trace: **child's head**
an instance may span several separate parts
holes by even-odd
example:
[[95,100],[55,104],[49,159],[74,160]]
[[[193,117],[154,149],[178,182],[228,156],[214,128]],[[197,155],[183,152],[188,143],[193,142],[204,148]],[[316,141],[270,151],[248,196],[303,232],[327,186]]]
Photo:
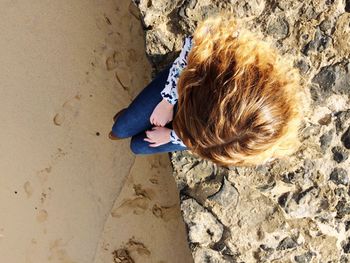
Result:
[[202,21],[193,34],[194,45],[188,56],[188,65],[181,73],[178,83],[178,111],[173,121],[173,128],[177,134],[189,148],[193,152],[204,158],[224,166],[235,165],[255,165],[262,164],[270,158],[286,156],[294,152],[298,145],[298,129],[301,118],[299,102],[300,84],[298,70],[292,67],[292,63],[279,55],[268,43],[259,39],[258,35],[239,27],[238,21],[232,17],[224,16],[219,16]]

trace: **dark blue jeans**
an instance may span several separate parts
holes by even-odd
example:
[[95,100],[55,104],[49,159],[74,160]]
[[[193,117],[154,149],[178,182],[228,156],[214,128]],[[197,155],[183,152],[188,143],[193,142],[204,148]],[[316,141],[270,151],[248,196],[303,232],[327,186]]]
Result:
[[[120,138],[132,137],[130,143],[130,147],[133,153],[138,154],[151,154],[184,150],[189,148],[170,142],[156,147],[150,147],[148,142],[143,140],[146,136],[145,131],[151,129],[153,125],[150,122],[150,117],[154,109],[163,98],[160,93],[165,86],[171,64],[167,68],[162,71],[138,94],[125,111],[120,114],[113,126],[112,129],[113,134]],[[169,122],[164,126],[172,129],[172,122]],[[177,102],[174,106],[174,117],[177,110]]]

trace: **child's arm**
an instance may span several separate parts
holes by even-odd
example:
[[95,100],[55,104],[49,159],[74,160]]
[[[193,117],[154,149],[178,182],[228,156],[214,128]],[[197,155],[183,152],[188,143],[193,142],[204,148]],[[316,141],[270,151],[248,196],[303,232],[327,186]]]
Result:
[[[173,106],[175,105],[178,99],[177,87],[177,83],[179,76],[181,72],[187,65],[187,56],[193,45],[192,36],[187,36],[189,37],[185,37],[184,43],[181,51],[178,58],[176,58],[174,62],[169,71],[169,74],[164,88],[161,92],[161,96],[168,102]],[[161,101],[157,106],[153,112],[150,118],[150,123],[157,124],[162,126],[169,121],[168,117],[162,113],[158,112],[158,105],[164,103]],[[182,141],[176,134],[174,130],[170,130],[170,141],[174,144],[179,144],[185,147],[187,147]],[[172,106],[168,112],[172,116]],[[159,118],[159,114],[164,115],[163,118]],[[151,142],[147,137],[145,140]],[[166,105],[159,108],[167,107]]]
[[169,102],[169,103],[174,105],[177,102],[178,98],[177,87],[177,83],[179,76],[181,72],[187,65],[187,56],[193,44],[192,40],[192,36],[187,36],[189,37],[185,37],[185,40],[181,51],[179,55],[175,60],[169,72],[168,78],[166,82],[165,87],[161,92],[161,96]]
[[174,130],[171,130],[170,135],[170,142],[172,142],[174,144],[179,144],[185,147],[187,146],[183,143],[183,142],[177,135]]
[[[186,37],[181,51],[178,58],[174,62],[170,69],[168,78],[165,87],[161,92],[162,97],[168,101],[169,103],[174,105],[178,99],[177,87],[177,83],[179,76],[181,72],[187,65],[187,56],[191,49],[193,45],[192,36]],[[170,141],[174,144],[179,144],[185,147],[187,147],[177,135],[174,130],[171,130],[170,135]]]

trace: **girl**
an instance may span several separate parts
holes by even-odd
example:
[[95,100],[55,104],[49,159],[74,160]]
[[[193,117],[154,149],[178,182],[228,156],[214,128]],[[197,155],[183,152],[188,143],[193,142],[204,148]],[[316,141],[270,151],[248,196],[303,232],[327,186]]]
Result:
[[300,113],[300,98],[301,90],[299,74],[290,62],[283,61],[274,49],[269,46],[267,42],[258,39],[256,34],[239,27],[236,19],[230,15],[209,18],[199,24],[192,36],[186,37],[179,57],[156,77],[135,99],[128,108],[122,110],[116,114],[110,138],[115,139],[131,137],[131,150],[136,154],[148,154],[184,150],[188,150],[201,157],[223,166],[237,165],[242,166],[257,165],[278,157],[288,156],[298,148],[298,128],[302,117]]

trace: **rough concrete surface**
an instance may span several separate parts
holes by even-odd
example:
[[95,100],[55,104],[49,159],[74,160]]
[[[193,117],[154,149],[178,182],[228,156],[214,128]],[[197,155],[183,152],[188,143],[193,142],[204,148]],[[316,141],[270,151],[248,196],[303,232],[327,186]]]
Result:
[[158,0],[134,0],[142,15],[145,30],[146,50],[156,72],[174,59],[181,47],[184,35],[192,34],[199,20],[225,9],[245,21],[245,26],[274,40],[274,45],[284,54],[291,55],[303,78],[303,83],[309,95],[310,106],[307,110],[300,138],[302,146],[294,156],[285,161],[278,160],[270,164],[253,168],[221,168],[206,160],[198,159],[188,151],[174,152],[171,157],[175,177],[180,193],[182,214],[187,227],[189,245],[195,262],[343,262],[350,262],[350,191],[349,187],[350,115],[349,95],[350,91],[350,2],[343,0],[269,1],[257,0],[253,1],[183,0],[170,1]]

